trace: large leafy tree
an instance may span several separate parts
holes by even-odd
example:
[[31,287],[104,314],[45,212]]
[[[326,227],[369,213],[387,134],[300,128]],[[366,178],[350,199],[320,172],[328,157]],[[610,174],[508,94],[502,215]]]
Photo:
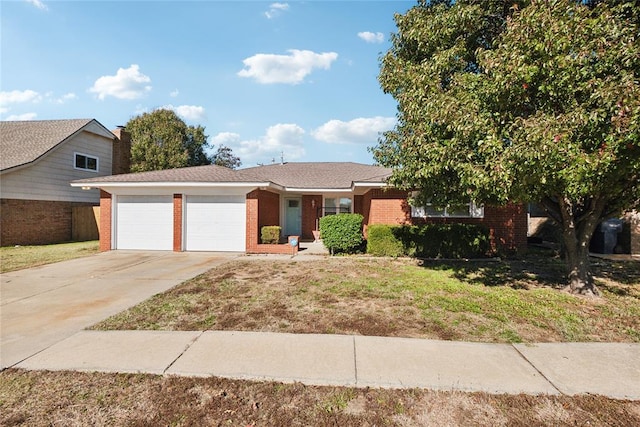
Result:
[[185,122],[177,116],[174,111],[166,109],[158,109],[148,113],[144,113],[129,120],[125,127],[131,135],[131,168],[132,172],[150,171],[190,166],[194,166],[211,164],[211,160],[205,151],[208,145],[204,127],[200,126],[187,126]]
[[588,244],[599,221],[640,204],[640,29],[636,2],[616,0],[575,1],[571,0],[491,1],[468,0],[420,2],[405,14],[396,16],[398,31],[392,38],[392,46],[382,59],[379,80],[384,91],[393,95],[398,103],[398,123],[394,130],[385,133],[373,151],[376,161],[395,170],[390,182],[404,189],[421,189],[418,200],[444,204],[472,200],[485,203],[502,204],[512,201],[540,203],[561,227],[571,292],[594,295],[598,293],[589,269]]
[[220,145],[215,152],[212,157],[212,164],[226,167],[231,169],[235,169],[241,166],[241,162],[240,158],[234,155],[231,148],[224,145]]

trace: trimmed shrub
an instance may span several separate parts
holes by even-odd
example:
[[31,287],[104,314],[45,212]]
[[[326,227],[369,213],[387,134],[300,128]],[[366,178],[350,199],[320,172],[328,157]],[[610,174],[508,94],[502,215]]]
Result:
[[337,252],[354,252],[363,244],[362,227],[363,216],[359,214],[338,214],[325,216],[320,219],[320,230],[323,243],[332,253]]
[[402,241],[398,239],[394,233],[393,228],[399,228],[386,225],[377,224],[368,226],[367,231],[367,253],[376,256],[384,256],[395,257],[402,256],[406,254]]
[[[378,231],[376,226],[369,226],[367,251],[373,255],[394,256],[402,249],[402,254],[405,255],[426,258],[473,258],[486,256],[490,249],[490,234],[488,229],[482,225],[464,224],[429,224],[418,226],[387,226],[388,230]],[[370,234],[374,227],[374,235]]]
[[261,229],[261,244],[277,244],[280,239],[281,226],[263,226]]
[[412,234],[411,242],[415,249],[414,256],[418,257],[433,258],[469,258],[482,257],[486,256],[490,249],[490,234],[488,229],[484,226],[469,224],[430,224],[418,227],[411,227]]

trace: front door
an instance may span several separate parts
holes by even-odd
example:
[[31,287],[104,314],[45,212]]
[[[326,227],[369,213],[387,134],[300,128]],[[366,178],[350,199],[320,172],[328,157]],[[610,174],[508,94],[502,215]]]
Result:
[[284,198],[285,206],[285,218],[284,235],[287,236],[293,235],[300,236],[301,232],[301,198]]

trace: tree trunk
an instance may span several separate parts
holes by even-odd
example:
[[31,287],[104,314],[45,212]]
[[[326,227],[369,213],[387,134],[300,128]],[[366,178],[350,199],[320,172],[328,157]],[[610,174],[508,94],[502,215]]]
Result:
[[589,252],[589,241],[586,245],[576,244],[576,239],[572,239],[568,243],[565,237],[565,255],[567,268],[568,272],[569,282],[568,290],[572,293],[591,296],[600,296],[599,291],[595,285],[590,269]]
[[568,289],[572,293],[591,296],[600,296],[599,291],[595,285],[590,269],[589,252],[589,245],[592,236],[600,219],[604,204],[597,200],[593,200],[589,209],[579,217],[573,202],[567,198],[560,197],[558,201],[562,220],[563,238],[565,249],[565,255],[569,281]]

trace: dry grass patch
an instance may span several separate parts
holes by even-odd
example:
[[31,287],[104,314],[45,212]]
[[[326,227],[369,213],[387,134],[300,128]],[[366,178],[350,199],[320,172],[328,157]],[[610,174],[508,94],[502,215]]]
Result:
[[604,297],[598,300],[570,295],[562,291],[562,266],[554,257],[544,261],[533,256],[528,259],[500,262],[423,263],[406,259],[375,259],[364,257],[329,258],[316,261],[278,261],[261,258],[247,258],[225,264],[97,325],[93,329],[218,330],[264,331],[298,333],[325,333],[409,337],[491,342],[549,342],[582,341],[640,342],[640,268],[636,262],[621,270],[615,263],[604,263],[595,265]]
[[99,252],[99,245],[97,241],[90,241],[86,242],[80,242],[48,245],[0,247],[0,272],[4,273],[6,272],[48,264],[82,257],[94,254]]
[[596,396],[540,396],[410,390],[359,389],[231,380],[216,378],[192,378],[145,375],[62,372],[31,372],[11,369],[0,373],[0,426],[93,426],[97,425],[130,426],[207,426],[218,425],[241,426],[370,426],[378,425],[403,426],[447,425],[520,426],[552,425],[557,426],[625,426],[640,425],[640,402],[622,401]]

